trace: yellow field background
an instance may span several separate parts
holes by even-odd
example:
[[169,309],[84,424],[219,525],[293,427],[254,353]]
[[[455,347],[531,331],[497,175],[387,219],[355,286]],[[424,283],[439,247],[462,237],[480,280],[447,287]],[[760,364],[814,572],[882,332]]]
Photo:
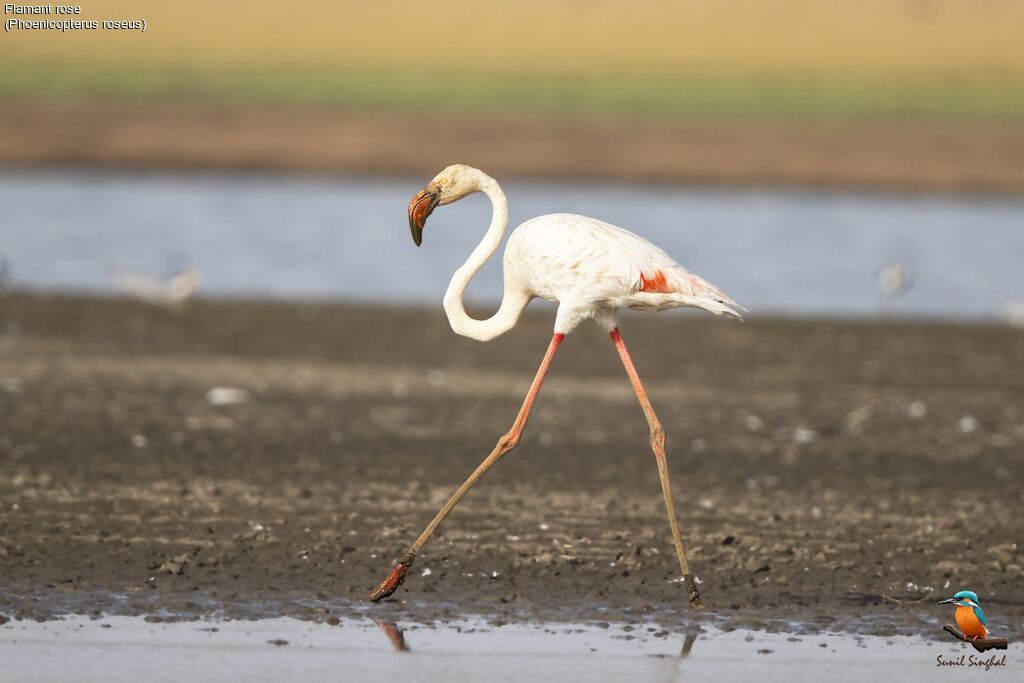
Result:
[[[188,91],[207,81],[207,90],[230,94],[237,84],[238,95],[300,100],[312,90],[335,90],[338,101],[443,104],[446,96],[430,92],[450,87],[453,106],[512,106],[539,98],[539,108],[556,108],[575,98],[586,106],[625,108],[635,99],[656,107],[665,75],[708,80],[706,102],[679,101],[680,111],[753,106],[758,96],[750,79],[791,84],[788,100],[799,101],[805,92],[833,89],[831,108],[874,111],[891,98],[911,114],[918,99],[922,109],[973,111],[965,99],[985,100],[977,111],[1012,118],[1024,112],[1024,0],[777,0],[588,2],[583,0],[496,2],[438,0],[429,3],[308,0],[301,2],[130,2],[126,0],[83,0],[81,19],[147,19],[147,33],[19,31],[0,35],[0,97],[27,96],[37,90],[73,93],[104,91],[109,95],[137,90],[149,96]],[[591,79],[567,96],[549,82],[532,91],[531,77]],[[511,78],[506,93],[501,79]]]
[[1019,0],[742,0],[669,3],[664,1],[590,2],[579,0],[493,2],[438,0],[429,3],[311,0],[295,3],[266,1],[217,3],[182,0],[171,2],[130,2],[126,0],[83,0],[81,17],[95,19],[147,18],[149,28],[145,35],[102,31],[88,33],[16,32],[2,36],[2,53],[10,57],[78,61],[126,59],[165,64],[207,62],[218,64],[368,64],[393,67],[437,67],[445,71],[484,69],[568,70],[771,69],[926,74],[963,74],[978,71],[1024,73],[1024,3]]

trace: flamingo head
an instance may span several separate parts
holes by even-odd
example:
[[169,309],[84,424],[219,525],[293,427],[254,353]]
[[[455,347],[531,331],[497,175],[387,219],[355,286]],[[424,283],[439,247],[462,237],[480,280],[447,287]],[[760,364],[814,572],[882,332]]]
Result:
[[413,240],[417,246],[421,245],[423,229],[427,219],[436,207],[454,202],[479,189],[479,180],[474,176],[473,169],[465,165],[457,164],[446,168],[427,184],[411,201],[408,208],[409,224]]

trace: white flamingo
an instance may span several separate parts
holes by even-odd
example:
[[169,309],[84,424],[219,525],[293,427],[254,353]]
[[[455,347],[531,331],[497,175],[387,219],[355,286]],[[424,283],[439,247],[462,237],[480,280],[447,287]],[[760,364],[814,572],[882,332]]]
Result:
[[456,491],[369,599],[375,602],[392,594],[402,581],[420,549],[467,492],[499,458],[519,444],[520,437],[545,374],[562,340],[583,320],[591,317],[610,334],[650,426],[650,443],[655,456],[674,544],[691,606],[702,607],[696,584],[688,564],[671,494],[664,445],[664,434],[617,327],[617,312],[623,308],[658,311],[679,307],[694,307],[739,318],[739,306],[713,285],[684,269],[659,248],[635,234],[591,218],[569,214],[542,215],[518,226],[509,238],[504,257],[504,294],[499,310],[487,320],[475,320],[464,311],[463,294],[469,282],[496,250],[507,227],[508,211],[506,198],[496,181],[478,169],[455,164],[441,171],[410,203],[408,211],[413,241],[420,246],[425,221],[437,205],[449,204],[475,192],[483,192],[492,200],[493,216],[484,238],[454,275],[444,298],[444,308],[455,333],[485,342],[511,329],[533,297],[542,297],[558,304],[553,336],[521,408],[510,430],[500,438],[493,451]]

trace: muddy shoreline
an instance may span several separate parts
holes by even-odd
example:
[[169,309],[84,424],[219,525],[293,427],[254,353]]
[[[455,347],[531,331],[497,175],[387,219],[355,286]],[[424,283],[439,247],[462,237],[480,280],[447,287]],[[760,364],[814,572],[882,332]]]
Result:
[[[4,618],[50,618],[64,613],[149,615],[152,619],[291,616],[321,620],[358,614],[424,622],[472,613],[490,620],[649,621],[674,627],[705,621],[726,627],[834,629],[878,633],[929,633],[951,616],[933,602],[966,586],[980,593],[994,630],[1019,638],[1024,610],[1024,523],[1016,513],[1024,502],[1024,332],[1006,327],[882,321],[754,320],[738,325],[694,315],[629,316],[622,328],[664,424],[683,531],[710,615],[692,615],[674,575],[672,548],[643,420],[610,344],[595,329],[581,328],[556,360],[521,445],[470,494],[424,551],[395,599],[375,607],[363,601],[451,491],[479,461],[511,422],[550,332],[552,311],[536,305],[513,333],[486,345],[454,337],[440,310],[319,303],[199,301],[172,311],[116,299],[9,293],[0,296],[0,611]],[[215,387],[242,389],[235,401]]]
[[577,119],[550,117],[427,114],[295,108],[77,103],[0,103],[0,168],[78,167],[147,170],[277,172],[332,174],[429,176],[452,162],[470,163],[497,176],[694,185],[767,186],[1020,195],[1024,190],[1024,125],[983,123],[843,122],[674,120],[604,117]]

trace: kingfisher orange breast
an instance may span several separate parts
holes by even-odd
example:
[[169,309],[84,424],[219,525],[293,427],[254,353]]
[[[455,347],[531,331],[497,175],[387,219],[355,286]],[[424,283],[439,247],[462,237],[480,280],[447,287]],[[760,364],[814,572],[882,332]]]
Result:
[[958,626],[965,635],[970,638],[985,638],[987,634],[987,630],[977,617],[972,607],[957,606],[955,614],[955,619]]

